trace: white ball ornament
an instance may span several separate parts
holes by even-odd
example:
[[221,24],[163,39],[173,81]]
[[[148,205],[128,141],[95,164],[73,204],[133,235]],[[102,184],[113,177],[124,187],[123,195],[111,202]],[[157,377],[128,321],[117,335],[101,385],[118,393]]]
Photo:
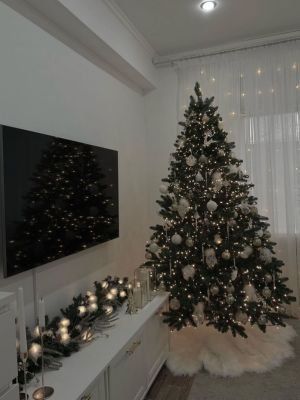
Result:
[[200,182],[204,180],[204,179],[201,173],[199,172],[197,173],[195,178],[196,182]]
[[182,273],[183,277],[187,282],[189,279],[193,279],[195,274],[195,267],[192,265],[187,265],[182,268]]
[[219,121],[218,123],[218,127],[221,131],[222,130],[224,129],[224,125],[223,121]]
[[151,253],[155,253],[159,250],[159,246],[156,244],[158,243],[152,242],[149,246],[148,248]]
[[80,317],[84,316],[86,314],[87,310],[85,306],[83,305],[79,306],[78,307],[78,313]]
[[206,123],[209,121],[209,116],[206,114],[204,114],[202,118],[202,120],[205,124]]
[[172,243],[176,245],[180,245],[182,242],[182,237],[178,234],[176,234],[178,233],[174,234],[171,238]]
[[259,237],[255,237],[257,238],[254,238],[253,242],[253,246],[258,247],[260,247],[262,243],[260,238]]
[[213,295],[217,295],[219,292],[219,287],[216,285],[212,285],[210,289],[211,294]]
[[238,311],[236,314],[235,318],[237,322],[242,324],[246,325],[248,321],[248,315],[245,313],[241,311]]
[[208,161],[207,157],[203,154],[202,154],[199,159],[199,160],[202,164],[206,164]]
[[244,259],[247,259],[253,252],[253,251],[252,247],[248,246],[245,246],[244,250],[240,253],[240,257]]
[[180,306],[180,301],[176,298],[172,298],[170,301],[169,306],[170,304],[170,309],[174,310],[175,311],[179,310],[181,305]]
[[168,192],[168,188],[165,184],[161,184],[159,187],[159,190],[161,194],[167,194]]
[[257,296],[256,291],[254,286],[250,284],[246,284],[243,289],[245,293],[245,300],[251,302],[256,302],[257,300]]
[[179,201],[179,205],[183,206],[181,207],[189,208],[190,206],[190,205],[189,201],[185,198],[181,198]]
[[189,236],[186,240],[186,242],[185,242],[187,247],[193,247],[194,245],[194,240],[190,237]]
[[225,250],[221,253],[223,254],[221,255],[224,260],[229,260],[231,256],[230,252],[228,251],[230,250]]
[[226,302],[228,305],[232,305],[235,301],[235,299],[233,295],[232,294],[228,294],[228,296],[226,298]]
[[218,206],[216,202],[212,200],[209,200],[207,204],[207,207],[208,211],[213,212],[218,208]]
[[269,287],[267,286],[265,286],[262,291],[262,295],[267,299],[270,298],[272,293]]
[[196,165],[197,164],[197,160],[193,155],[189,155],[186,159],[186,164],[190,167],[192,167]]

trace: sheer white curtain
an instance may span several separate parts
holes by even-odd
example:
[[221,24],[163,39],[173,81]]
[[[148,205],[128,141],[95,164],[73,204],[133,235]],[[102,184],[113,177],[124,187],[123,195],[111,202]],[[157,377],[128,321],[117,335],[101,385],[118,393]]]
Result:
[[214,96],[225,124],[225,128],[236,143],[236,154],[244,160],[244,168],[250,176],[250,180],[255,184],[254,193],[258,198],[260,213],[269,217],[274,237],[278,244],[276,254],[286,262],[282,272],[290,278],[290,286],[299,300],[300,260],[300,134],[299,102],[300,98],[300,40],[286,43],[210,56],[187,61],[178,62],[178,119],[183,119],[183,112],[187,104],[195,82],[199,81],[204,97]]

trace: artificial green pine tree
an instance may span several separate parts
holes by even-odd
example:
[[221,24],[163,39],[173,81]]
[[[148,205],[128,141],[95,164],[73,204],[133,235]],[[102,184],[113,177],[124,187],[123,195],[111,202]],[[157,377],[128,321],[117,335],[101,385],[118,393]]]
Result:
[[249,321],[265,331],[268,324],[285,326],[282,318],[285,311],[284,305],[296,299],[290,295],[292,291],[284,285],[288,278],[281,277],[281,269],[283,262],[274,257],[274,244],[270,239],[267,218],[259,215],[256,204],[256,199],[250,192],[253,186],[247,182],[248,176],[243,173],[240,167],[242,161],[234,155],[234,143],[227,141],[227,134],[223,129],[222,119],[213,105],[214,98],[203,99],[198,82],[195,87],[195,97],[191,95],[189,107],[185,112],[185,122],[179,122],[183,128],[175,143],[176,150],[172,155],[168,177],[160,187],[161,197],[159,201],[162,223],[151,228],[155,231],[146,247],[147,266],[155,267],[157,281],[170,292],[170,310],[165,315],[165,322],[177,330],[189,325],[198,326],[202,324],[212,325],[222,333],[231,330],[233,335],[239,334],[246,337],[244,325]]

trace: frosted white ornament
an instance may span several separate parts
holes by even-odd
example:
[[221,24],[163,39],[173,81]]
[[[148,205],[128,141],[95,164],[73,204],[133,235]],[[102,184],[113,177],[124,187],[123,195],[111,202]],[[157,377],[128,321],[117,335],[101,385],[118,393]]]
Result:
[[260,249],[260,257],[261,261],[265,263],[266,264],[267,264],[271,263],[272,259],[272,255],[271,251],[267,248],[264,247]]
[[172,243],[176,245],[180,245],[182,242],[182,237],[178,234],[176,234],[178,233],[174,234],[171,238]]
[[210,289],[211,294],[213,295],[217,295],[219,292],[219,287],[216,285],[212,285]]
[[218,151],[218,157],[224,157],[225,155],[225,151],[221,149],[219,150]]
[[199,172],[197,173],[195,178],[197,182],[200,182],[204,180],[204,179],[201,173]]
[[263,236],[267,239],[269,239],[271,237],[271,233],[269,231],[265,231]]
[[238,273],[238,269],[236,268],[234,268],[231,273],[231,280],[233,281],[237,279]]
[[207,204],[207,207],[208,211],[213,212],[218,208],[218,206],[216,202],[212,200],[209,200]]
[[181,305],[180,306],[180,302],[177,298],[173,298],[171,299],[169,304],[171,309],[175,311],[179,310]]
[[197,160],[193,155],[189,155],[186,159],[186,164],[190,167],[192,167],[196,165],[197,164]]
[[267,299],[270,298],[272,293],[269,287],[267,286],[265,286],[262,291],[262,295]]
[[165,184],[161,184],[159,187],[159,189],[160,193],[165,194],[169,193],[168,192],[168,188]]
[[205,124],[206,123],[209,121],[209,116],[205,113],[202,118],[202,120]]
[[188,211],[188,210],[189,209],[184,206],[179,204],[177,208],[177,211],[179,215],[182,219],[185,217]]
[[232,174],[237,174],[239,170],[238,166],[235,164],[231,164],[229,167],[229,173]]
[[246,284],[243,289],[245,293],[245,300],[251,302],[256,302],[257,300],[257,296],[256,291],[254,286],[250,284]]
[[189,201],[185,198],[181,198],[179,201],[179,205],[184,206],[182,207],[189,208],[190,206],[190,205]]
[[262,238],[264,234],[263,230],[259,229],[261,230],[259,230],[256,232],[257,236],[261,238],[261,236]]
[[218,171],[217,171],[213,173],[212,176],[212,180],[214,184],[218,182],[223,182],[222,175],[222,173]]
[[228,296],[226,298],[226,303],[230,305],[232,305],[235,301],[235,299],[233,295],[232,294],[228,294]]
[[190,237],[186,239],[186,243],[185,241],[187,247],[193,247],[194,245],[194,240]]
[[200,162],[204,164],[206,164],[208,161],[207,157],[203,154],[202,154],[199,159]]
[[221,131],[222,130],[224,129],[224,125],[223,121],[219,121],[218,123],[218,127]]
[[155,253],[159,250],[159,246],[156,244],[158,243],[152,242],[149,246],[148,248],[150,252]]
[[195,274],[195,267],[192,265],[187,265],[182,268],[182,274],[184,279],[188,281],[189,279],[193,279]]
[[258,237],[257,237],[253,239],[253,245],[256,247],[260,247],[262,242],[261,243],[261,239]]
[[241,323],[242,324],[246,325],[248,321],[248,315],[245,313],[241,311],[238,311],[236,314],[235,318],[237,322]]
[[211,269],[212,268],[217,264],[217,260],[215,252],[216,251],[212,248],[210,248],[205,250],[205,260],[208,267],[209,268]]
[[231,256],[230,252],[228,251],[230,250],[225,250],[221,253],[223,254],[221,255],[224,260],[229,260]]
[[244,259],[247,259],[253,252],[253,251],[252,247],[248,246],[245,246],[244,250],[240,253],[240,257]]

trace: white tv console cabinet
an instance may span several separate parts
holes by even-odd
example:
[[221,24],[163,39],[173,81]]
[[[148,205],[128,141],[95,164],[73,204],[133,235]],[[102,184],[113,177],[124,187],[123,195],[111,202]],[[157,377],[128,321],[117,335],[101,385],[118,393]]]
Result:
[[[162,321],[161,312],[168,307],[168,294],[159,294],[141,310],[137,314],[131,315],[121,312],[115,326],[110,330],[108,338],[100,337],[70,357],[63,359],[63,367],[57,371],[48,371],[45,375],[45,384],[54,387],[54,393],[50,399],[57,400],[142,400],[145,396],[152,383],[166,359],[169,348],[169,329]],[[30,398],[36,387],[31,381],[29,389]]]

